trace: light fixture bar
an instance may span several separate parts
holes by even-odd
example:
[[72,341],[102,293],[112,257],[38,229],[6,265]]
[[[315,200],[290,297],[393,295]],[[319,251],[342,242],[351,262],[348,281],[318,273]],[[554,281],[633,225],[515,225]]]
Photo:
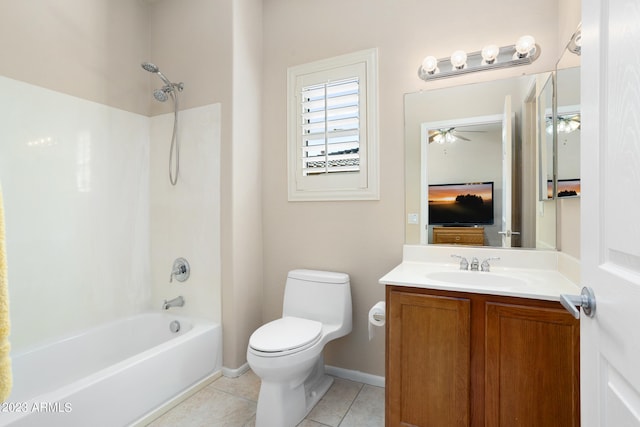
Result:
[[513,67],[532,64],[539,56],[541,51],[540,45],[535,44],[533,49],[526,55],[522,57],[517,53],[515,45],[504,46],[499,48],[499,53],[495,60],[491,63],[487,63],[483,60],[482,51],[478,51],[467,54],[466,65],[462,68],[455,67],[452,63],[450,58],[442,58],[437,60],[437,68],[432,72],[427,72],[421,64],[418,70],[418,75],[422,80],[427,81],[452,77],[475,72],[502,68]]

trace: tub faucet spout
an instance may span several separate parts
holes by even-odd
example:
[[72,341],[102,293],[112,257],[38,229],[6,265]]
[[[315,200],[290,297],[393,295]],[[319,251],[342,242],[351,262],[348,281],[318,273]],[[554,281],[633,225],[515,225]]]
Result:
[[168,301],[165,299],[163,304],[162,307],[165,311],[172,307],[180,307],[184,306],[185,302],[183,296],[179,296],[175,298]]

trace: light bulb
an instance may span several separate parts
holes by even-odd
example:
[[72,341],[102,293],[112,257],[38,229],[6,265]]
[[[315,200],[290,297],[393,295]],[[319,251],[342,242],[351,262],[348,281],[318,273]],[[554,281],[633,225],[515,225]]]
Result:
[[518,58],[523,58],[527,56],[531,51],[535,49],[535,41],[534,37],[529,35],[521,36],[517,41],[515,45],[516,52]]
[[578,30],[572,37],[567,48],[570,52],[575,53],[573,54],[581,55],[581,30]]
[[491,44],[493,45],[488,45],[483,48],[481,54],[483,58],[483,62],[486,64],[493,64],[495,61],[499,53],[499,47],[495,45]]
[[458,51],[453,52],[450,58],[451,64],[453,65],[454,69],[460,70],[464,68],[465,68],[466,64],[467,56],[465,52],[461,50],[456,50]]
[[574,39],[574,42],[576,46],[581,47],[582,43],[581,42],[581,32],[577,34]]
[[422,65],[422,70],[428,74],[434,74],[438,72],[437,63],[438,63],[437,59],[433,56],[428,56],[423,60]]
[[575,131],[579,129],[580,127],[580,122],[576,120],[570,120],[568,123],[567,127],[568,129],[567,133],[570,133]]
[[455,142],[456,141],[456,137],[450,132],[448,132],[445,134],[445,138],[446,142],[451,143]]
[[559,118],[558,121],[557,125],[557,129],[558,133],[568,133],[567,128],[567,123],[566,119],[562,118]]
[[546,132],[551,135],[552,133],[553,135],[553,124],[550,120],[549,122],[548,120],[546,128]]

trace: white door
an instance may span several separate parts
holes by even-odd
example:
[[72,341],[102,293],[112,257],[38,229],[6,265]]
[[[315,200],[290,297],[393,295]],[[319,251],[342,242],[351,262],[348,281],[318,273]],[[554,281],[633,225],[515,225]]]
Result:
[[584,427],[598,426],[617,427],[640,426],[640,49],[640,0],[583,0],[582,47],[582,136],[581,263],[582,284],[593,288],[596,300],[595,316],[591,318],[583,315],[581,321],[581,421]]
[[500,233],[502,237],[502,247],[511,248],[512,222],[512,162],[513,140],[512,122],[511,99],[511,95],[506,95],[505,100],[502,122],[502,221]]

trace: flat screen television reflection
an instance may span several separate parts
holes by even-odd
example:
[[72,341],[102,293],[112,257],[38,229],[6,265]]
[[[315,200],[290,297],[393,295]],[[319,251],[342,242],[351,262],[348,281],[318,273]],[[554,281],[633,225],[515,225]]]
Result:
[[493,182],[481,182],[477,183],[443,184],[428,185],[428,216],[430,225],[459,226],[490,225],[494,223]]

